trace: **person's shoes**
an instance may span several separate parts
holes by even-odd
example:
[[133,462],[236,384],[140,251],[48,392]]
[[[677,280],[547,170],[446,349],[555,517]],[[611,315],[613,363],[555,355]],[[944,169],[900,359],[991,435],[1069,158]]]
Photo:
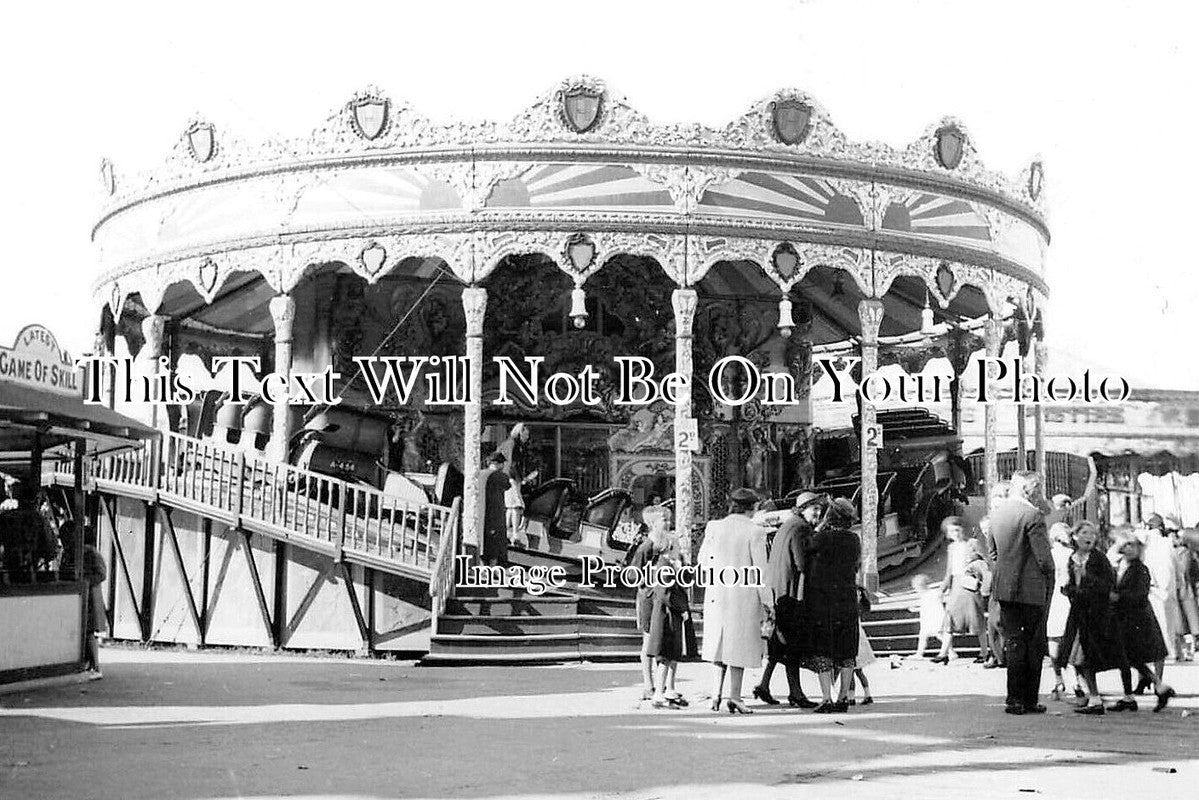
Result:
[[722,705],[722,699],[718,696],[712,699],[710,704],[711,710],[715,712],[720,712]]
[[1159,712],[1165,709],[1170,699],[1175,696],[1175,690],[1170,687],[1166,687],[1165,689],[1157,693],[1157,701],[1155,705],[1154,712]]
[[937,656],[930,660],[934,663],[946,665],[948,664],[950,660],[948,656]]
[[860,704],[864,706],[869,705],[875,703],[871,695],[866,695]]
[[1021,705],[1007,704],[1004,709],[1005,713],[1013,715],[1024,715],[1026,711],[1025,707]]
[[803,695],[798,696],[790,695],[788,699],[790,706],[802,709],[813,709],[819,705]]
[[973,663],[978,664],[984,664],[988,661],[980,656],[973,659]]
[[1045,714],[1047,711],[1046,706],[1039,704],[1032,705],[1023,707],[1026,714]]
[[1086,715],[1105,715],[1105,707],[1101,704],[1089,704],[1076,708],[1075,713]]
[[665,698],[656,698],[652,700],[651,706],[655,709],[676,709],[680,707],[676,705]]
[[649,701],[653,699],[654,693],[652,689],[643,689],[641,696],[641,701]]
[[836,713],[834,708],[835,704],[831,700],[827,700],[821,702],[815,706],[812,713],[821,714]]
[[1140,679],[1133,692],[1134,695],[1144,695],[1151,686],[1151,682],[1142,677]]
[[1052,690],[1050,694],[1050,699],[1054,702],[1060,702],[1062,699],[1064,688],[1064,686],[1055,686]]
[[730,699],[726,701],[726,708],[729,714],[749,714],[753,713],[752,710],[745,706],[742,701]]
[[780,701],[773,697],[768,688],[761,686],[755,686],[752,692],[753,697],[760,700],[768,705],[779,705]]
[[1074,696],[1077,698],[1085,698],[1086,694],[1081,687],[1076,686],[1074,690]]
[[850,697],[843,701],[849,706],[856,706],[856,698]]
[[1138,711],[1138,703],[1134,700],[1129,700],[1121,699],[1108,707],[1108,710],[1113,712],[1134,711]]
[[671,696],[667,696],[666,701],[676,708],[685,708],[689,706],[689,702],[681,695],[675,695]]
[[832,713],[847,713],[851,702],[847,699],[836,700],[832,705]]
[[1002,665],[994,658],[989,658],[983,665],[983,669],[994,669],[999,668],[1004,665]]

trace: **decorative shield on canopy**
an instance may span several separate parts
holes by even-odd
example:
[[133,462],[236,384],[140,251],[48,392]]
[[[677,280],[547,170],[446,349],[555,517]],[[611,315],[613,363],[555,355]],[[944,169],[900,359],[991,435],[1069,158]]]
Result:
[[211,293],[215,287],[218,276],[218,269],[215,263],[210,259],[206,259],[199,269],[198,274],[200,285],[204,292]]
[[360,255],[360,261],[368,272],[372,276],[378,273],[385,263],[387,256],[386,249],[376,242],[372,242],[364,248]]
[[358,135],[368,140],[373,140],[380,136],[385,129],[389,114],[390,104],[388,100],[376,97],[364,97],[353,101],[351,106],[353,125]]
[[961,130],[955,125],[947,125],[937,130],[934,151],[937,163],[945,169],[954,169],[960,164],[964,151],[965,137]]
[[196,123],[187,130],[187,140],[192,155],[199,163],[204,163],[210,160],[215,152],[215,138],[213,126],[209,123]]
[[797,98],[774,102],[771,107],[773,133],[776,139],[785,145],[795,145],[804,141],[808,135],[812,113],[811,107]]
[[942,297],[948,299],[955,288],[956,280],[953,272],[950,266],[946,262],[942,262],[938,267],[935,278],[937,287]]
[[567,259],[574,269],[578,272],[583,272],[591,266],[596,256],[596,248],[593,242],[586,236],[582,234],[573,234],[567,241],[565,250]]
[[567,90],[563,93],[562,108],[565,120],[570,128],[576,133],[584,133],[594,128],[601,118],[603,107],[603,94],[599,90],[582,86],[578,86]]
[[100,170],[100,177],[103,188],[106,193],[110,195],[115,194],[115,177],[112,162],[106,158],[101,161]]
[[775,249],[772,258],[772,264],[777,274],[784,280],[789,280],[796,275],[800,267],[800,258],[794,247],[788,242],[784,242]]
[[1036,161],[1031,164],[1029,175],[1027,189],[1031,199],[1036,200],[1038,199],[1043,187],[1043,167],[1041,161]]

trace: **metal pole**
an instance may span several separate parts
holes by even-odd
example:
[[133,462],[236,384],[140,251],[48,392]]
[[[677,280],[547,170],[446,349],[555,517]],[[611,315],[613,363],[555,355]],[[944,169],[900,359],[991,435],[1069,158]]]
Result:
[[90,586],[84,578],[84,558],[86,527],[86,503],[83,472],[86,449],[85,439],[77,439],[74,444],[73,464],[74,468],[73,516],[75,527],[74,558],[74,574],[69,578],[77,582],[81,597],[80,608],[80,661],[86,661],[88,643],[92,633],[88,628],[89,608],[92,598]]

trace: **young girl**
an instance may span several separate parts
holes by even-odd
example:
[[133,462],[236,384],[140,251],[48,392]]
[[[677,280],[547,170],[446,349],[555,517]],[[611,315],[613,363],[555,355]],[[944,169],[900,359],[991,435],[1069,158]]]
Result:
[[1144,544],[1134,535],[1124,535],[1117,543],[1121,559],[1117,568],[1115,588],[1111,595],[1114,606],[1114,623],[1127,661],[1119,667],[1124,697],[1108,708],[1112,711],[1137,710],[1137,704],[1132,695],[1131,666],[1136,668],[1142,680],[1151,684],[1157,695],[1156,711],[1162,711],[1175,691],[1163,683],[1147,665],[1165,658],[1166,646],[1159,626],[1149,601],[1151,579],[1149,571],[1142,559]]
[[942,530],[948,539],[946,572],[941,591],[946,600],[941,649],[937,657],[932,660],[936,663],[947,664],[955,655],[953,647],[953,633],[965,633],[978,636],[980,644],[980,655],[975,661],[980,664],[987,659],[988,649],[981,594],[982,572],[986,567],[974,539],[967,539],[961,517],[949,516],[942,523]]
[[1115,632],[1114,620],[1111,611],[1111,597],[1115,587],[1115,577],[1108,559],[1097,549],[1098,531],[1093,523],[1082,521],[1074,529],[1072,537],[1075,550],[1068,561],[1068,581],[1062,590],[1070,600],[1070,609],[1057,663],[1060,667],[1069,662],[1083,679],[1088,695],[1084,704],[1074,710],[1079,714],[1102,715],[1105,711],[1096,681],[1096,673],[1126,666],[1123,648]]
[[[1059,661],[1059,655],[1071,604],[1062,590],[1069,581],[1069,562],[1072,551],[1071,547],[1072,535],[1069,525],[1060,522],[1052,525],[1049,531],[1051,543],[1051,553],[1055,567],[1054,590],[1050,602],[1047,620],[1047,632],[1049,656],[1053,664],[1055,683],[1051,693],[1051,700],[1059,701],[1063,698],[1065,691],[1062,666]],[[1086,695],[1080,688],[1076,688],[1076,693],[1079,697]]]
[[[644,641],[644,655],[655,660],[657,668],[653,688],[652,704],[654,708],[679,708],[688,705],[675,689],[674,683],[677,663],[683,656],[684,634],[683,627],[689,608],[685,589],[673,582],[669,585],[653,587],[651,591],[652,604],[647,635]],[[669,531],[671,511],[661,506],[653,506],[643,510],[643,517],[649,529],[650,563],[659,567],[670,566],[677,570],[682,564],[682,556],[675,538]]]
[[869,682],[863,669],[876,661],[876,657],[864,629],[862,621],[870,609],[869,601],[862,598],[859,602],[859,639],[857,655],[855,659],[855,666],[849,682],[847,697],[847,705],[856,705],[856,683],[861,683],[864,695],[861,705],[869,705],[874,702],[871,694]]
[[928,577],[922,574],[916,574],[911,579],[911,585],[918,598],[918,605],[916,609],[919,613],[919,630],[917,648],[913,658],[922,659],[930,637],[940,637],[944,615],[944,607],[941,600],[941,593],[938,589],[930,587]]

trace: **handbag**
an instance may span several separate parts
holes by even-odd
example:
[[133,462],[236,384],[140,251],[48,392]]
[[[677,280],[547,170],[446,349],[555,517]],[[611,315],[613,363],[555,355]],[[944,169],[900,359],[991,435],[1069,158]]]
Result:
[[762,639],[771,639],[775,633],[776,627],[775,620],[768,618],[762,621],[760,633]]
[[857,589],[858,599],[859,615],[866,615],[871,609],[872,605],[869,593],[867,591],[864,586],[858,586]]
[[682,653],[684,660],[694,661],[699,660],[700,652],[694,619],[691,614],[687,614],[683,619],[682,624]]

